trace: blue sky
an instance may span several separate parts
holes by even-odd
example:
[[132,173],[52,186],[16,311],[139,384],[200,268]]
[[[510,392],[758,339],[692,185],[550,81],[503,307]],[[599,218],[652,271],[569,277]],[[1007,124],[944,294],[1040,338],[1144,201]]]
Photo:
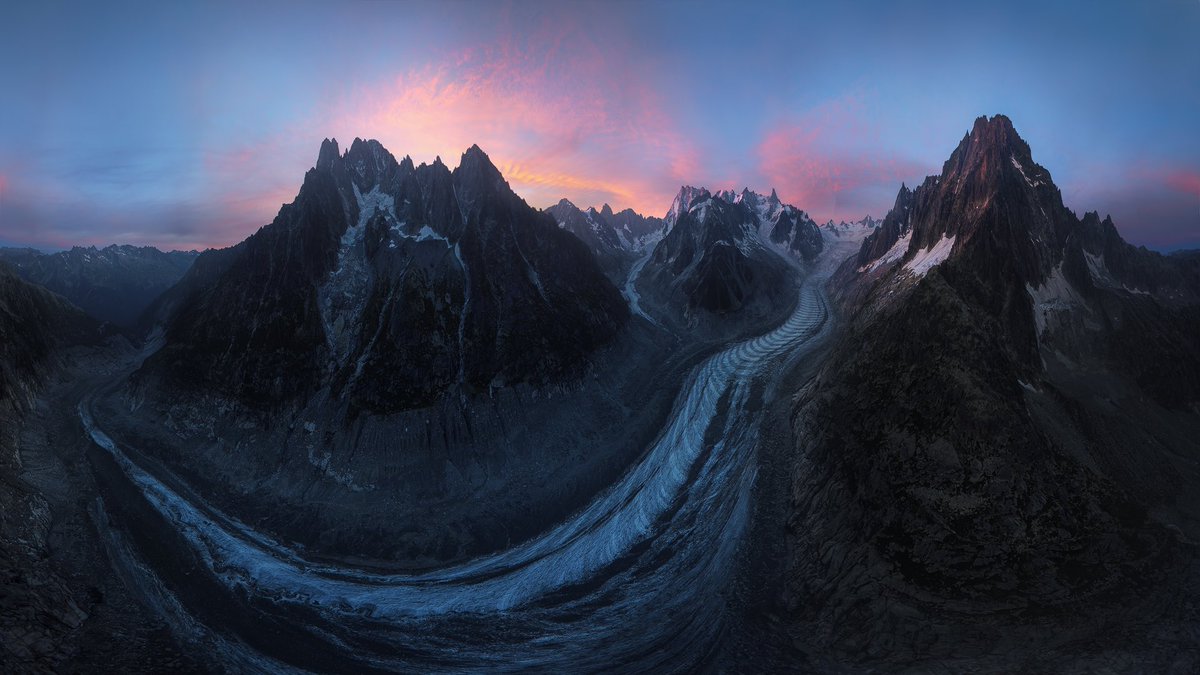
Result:
[[608,203],[661,215],[681,183],[771,190],[822,220],[885,214],[901,181],[913,184],[936,171],[978,114],[1006,113],[1054,177],[1069,208],[1111,213],[1127,240],[1165,250],[1200,245],[1200,2],[1193,0],[1069,3],[1043,2],[676,3],[242,3],[79,4],[42,2],[9,7],[0,30],[0,89],[0,243],[56,248],[77,244],[147,243],[170,249],[230,245],[252,233],[293,197],[323,138],[377,138],[396,154],[422,162],[441,155],[452,165],[470,143],[480,143],[521,195],[538,207],[565,196],[582,205]]

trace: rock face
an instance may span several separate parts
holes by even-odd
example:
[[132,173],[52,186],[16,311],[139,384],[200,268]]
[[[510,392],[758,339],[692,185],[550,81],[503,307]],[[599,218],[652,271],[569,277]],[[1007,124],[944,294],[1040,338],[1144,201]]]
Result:
[[0,249],[0,259],[10,263],[24,279],[43,286],[65,298],[95,318],[124,327],[132,327],[150,304],[184,275],[198,255],[195,251],[161,251],[156,248],[112,245],[101,249],[94,247],[79,247],[48,255],[32,249]]
[[793,267],[781,256],[790,255],[802,260],[812,260],[822,249],[822,239],[819,229],[803,211],[781,203],[774,192],[768,197],[746,190],[739,194],[728,191],[712,194],[705,189],[686,186],[681,189],[665,219],[667,232],[656,247],[643,275],[651,291],[665,306],[682,308],[684,322],[694,323],[704,316],[722,316],[736,314],[750,318],[761,317],[778,308],[792,288]]
[[415,167],[409,158],[399,162],[377,142],[356,139],[348,152],[340,155],[336,142],[326,140],[295,201],[283,207],[275,220],[205,269],[214,278],[174,297],[164,347],[146,363],[141,376],[167,378],[174,384],[213,390],[262,407],[302,399],[327,386],[357,409],[383,413],[428,405],[454,388],[465,395],[516,382],[543,383],[574,375],[592,350],[610,340],[626,321],[629,309],[582,242],[516,196],[482,150],[473,145],[453,172],[440,161]]
[[39,286],[21,280],[13,269],[0,261],[0,661],[17,673],[24,670],[52,672],[66,654],[63,637],[79,626],[86,616],[76,605],[65,582],[48,563],[48,538],[52,517],[45,500],[27,483],[19,479],[21,467],[18,439],[22,416],[27,412],[42,381],[58,360],[58,349],[74,345],[99,343],[107,334],[98,323],[60,297]]
[[582,210],[565,198],[558,203],[546,210],[564,230],[569,231],[586,244],[605,272],[614,283],[623,283],[631,263],[646,250],[658,242],[663,233],[663,219],[642,216],[628,208],[615,214],[607,203],[598,211],[592,207]]
[[[1200,280],[1195,257],[1160,255],[1123,243],[1111,221],[1089,214],[1081,220],[1063,206],[1060,193],[1005,117],[979,118],[942,169],[913,191],[902,186],[894,208],[830,284],[848,320],[847,334],[817,378],[798,398],[793,420],[799,458],[792,483],[787,602],[797,639],[855,661],[910,664],[986,649],[998,630],[1023,646],[999,652],[1020,655],[1039,649],[1047,659],[1105,651],[1104,617],[1195,626],[1195,609],[1173,599],[1183,592],[1194,595],[1190,548],[1176,534],[1196,540],[1200,503],[1183,488],[1196,484],[1200,426]],[[1053,637],[1037,626],[1046,620],[1056,626]]]

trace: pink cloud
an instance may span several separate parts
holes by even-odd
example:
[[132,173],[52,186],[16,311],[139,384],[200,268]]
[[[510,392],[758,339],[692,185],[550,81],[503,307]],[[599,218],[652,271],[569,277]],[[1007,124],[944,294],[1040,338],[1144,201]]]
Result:
[[1163,172],[1163,179],[1166,184],[1174,190],[1195,196],[1200,196],[1200,172],[1191,169],[1181,168],[1167,170]]
[[760,170],[768,183],[777,189],[782,197],[820,218],[847,219],[860,217],[869,211],[880,217],[890,205],[900,182],[922,175],[928,168],[911,161],[887,155],[877,130],[868,120],[861,97],[852,95],[824,103],[801,114],[783,119],[766,133],[757,148]]
[[564,196],[584,204],[607,202],[618,208],[628,206],[647,213],[664,212],[680,183],[694,181],[701,163],[697,149],[677,128],[655,88],[638,79],[635,64],[625,62],[620,50],[599,48],[578,26],[544,26],[544,36],[463,50],[441,61],[403,70],[386,82],[361,87],[332,106],[322,127],[346,141],[355,136],[376,138],[398,155],[410,154],[419,163],[440,155],[453,166],[460,152],[474,143],[482,146],[520,195],[535,206],[549,205]]
[[[298,192],[306,169],[314,163],[321,138],[307,131],[300,133],[289,130],[239,147],[210,151],[204,157],[206,181],[205,192],[215,196],[204,233],[210,246],[232,246],[273,219],[283,204],[290,203]],[[297,144],[297,138],[312,138],[316,140],[306,144]]]

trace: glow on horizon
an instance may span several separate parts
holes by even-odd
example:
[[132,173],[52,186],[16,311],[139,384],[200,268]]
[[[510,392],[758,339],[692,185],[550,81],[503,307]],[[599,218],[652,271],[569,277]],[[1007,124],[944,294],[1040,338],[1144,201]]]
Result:
[[771,190],[821,221],[885,215],[902,181],[912,185],[933,174],[979,114],[1008,113],[1075,210],[1110,212],[1127,240],[1162,248],[1200,246],[1200,51],[1191,46],[1200,27],[1200,6],[1178,4],[1095,7],[1084,13],[1033,1],[1002,7],[923,2],[900,13],[888,2],[798,8],[789,4],[616,4],[386,5],[363,3],[295,10],[268,2],[237,12],[224,6],[20,6],[0,33],[0,56],[7,64],[0,86],[20,93],[0,116],[0,243],[57,248],[76,244],[147,243],[168,249],[233,245],[266,223],[294,196],[324,137],[377,139],[394,154],[427,163],[439,155],[451,166],[471,143],[483,147],[519,195],[539,208],[565,197],[581,206],[604,204],[662,216],[681,184]]

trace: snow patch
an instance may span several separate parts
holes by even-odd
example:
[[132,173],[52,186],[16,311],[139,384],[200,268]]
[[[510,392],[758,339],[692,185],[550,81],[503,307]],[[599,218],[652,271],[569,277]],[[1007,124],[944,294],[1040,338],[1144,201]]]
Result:
[[1101,285],[1113,287],[1118,285],[1107,268],[1103,254],[1094,255],[1086,251],[1083,252],[1092,280]]
[[1051,312],[1060,312],[1069,311],[1077,307],[1084,306],[1085,302],[1063,273],[1061,262],[1051,272],[1043,283],[1038,288],[1027,284],[1026,288],[1033,302],[1033,310],[1037,333],[1039,337],[1044,333]]
[[859,273],[872,272],[881,266],[893,263],[902,259],[908,248],[911,239],[912,231],[909,230],[893,244],[891,248],[881,256],[867,265],[861,267],[857,270]]
[[956,236],[943,236],[931,248],[919,250],[914,257],[905,264],[904,269],[918,276],[923,276],[931,269],[947,259],[952,251]]
[[1030,179],[1026,173],[1022,164],[1017,160],[1015,156],[1011,156],[1010,158],[1013,165],[1020,173],[1025,182],[1031,187],[1036,187],[1042,185],[1041,181],[1034,181]]
[[366,262],[363,238],[366,222],[380,211],[388,220],[395,221],[394,201],[393,197],[381,191],[377,184],[367,194],[362,194],[358,187],[351,184],[359,207],[358,221],[350,225],[341,237],[336,268],[331,272],[327,280],[318,290],[319,309],[325,330],[326,340],[336,362],[340,364],[345,360],[353,346],[353,336],[366,303],[370,282],[369,268]]

